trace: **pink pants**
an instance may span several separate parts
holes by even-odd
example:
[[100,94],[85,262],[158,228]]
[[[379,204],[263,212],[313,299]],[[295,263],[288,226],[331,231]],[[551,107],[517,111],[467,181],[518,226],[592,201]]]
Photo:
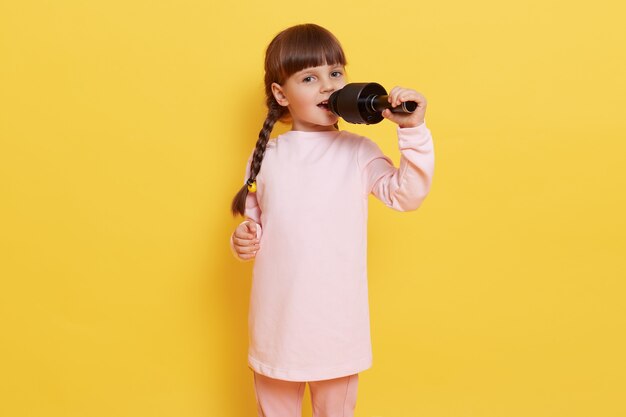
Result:
[[[254,385],[257,402],[258,417],[301,417],[302,403],[306,382],[297,382],[274,379],[254,372]],[[313,417],[353,417],[356,405],[358,374],[333,379],[318,381],[308,381],[313,412]]]

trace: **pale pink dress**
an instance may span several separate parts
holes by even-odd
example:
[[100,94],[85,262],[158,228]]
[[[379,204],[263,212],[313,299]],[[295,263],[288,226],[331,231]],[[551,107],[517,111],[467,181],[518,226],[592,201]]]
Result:
[[[261,168],[256,180],[257,192],[248,194],[245,215],[256,223],[260,246],[254,261],[249,312],[249,338],[248,365],[254,371],[272,378],[294,381],[315,381],[351,375],[370,368],[372,364],[367,274],[367,233],[368,197],[371,192],[387,206],[398,211],[413,211],[420,206],[429,192],[434,172],[434,149],[430,130],[423,124],[413,128],[397,128],[398,146],[402,158],[398,169],[373,140],[345,131],[321,132],[289,131],[268,142]],[[244,182],[248,179],[252,153],[248,159]],[[231,234],[231,250],[236,257]]]

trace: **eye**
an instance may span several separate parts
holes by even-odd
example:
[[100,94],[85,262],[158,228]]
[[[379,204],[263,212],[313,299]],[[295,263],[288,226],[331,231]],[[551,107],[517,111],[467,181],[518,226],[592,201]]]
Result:
[[[336,78],[340,77],[342,76],[342,72],[340,71],[335,71],[330,74]],[[332,75],[335,74],[337,75]]]
[[312,80],[312,76],[308,76],[303,79],[304,82],[308,82]]

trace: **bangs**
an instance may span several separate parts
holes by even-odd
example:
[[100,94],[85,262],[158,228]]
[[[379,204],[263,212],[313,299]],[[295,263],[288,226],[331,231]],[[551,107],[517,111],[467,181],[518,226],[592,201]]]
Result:
[[293,30],[288,33],[285,33],[276,56],[281,84],[290,76],[295,73],[306,68],[324,65],[346,65],[345,55],[339,42],[332,33],[319,26],[311,24],[297,26],[298,30]]

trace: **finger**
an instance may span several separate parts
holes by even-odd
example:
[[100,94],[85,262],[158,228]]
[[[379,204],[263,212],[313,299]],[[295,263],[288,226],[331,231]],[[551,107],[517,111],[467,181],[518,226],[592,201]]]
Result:
[[260,245],[255,245],[253,246],[248,246],[250,247],[244,246],[236,246],[236,252],[239,254],[246,254],[255,253],[260,249]]
[[421,111],[426,107],[426,103],[422,96],[412,94],[408,94],[406,95],[405,95],[400,98],[401,102],[415,102],[417,105],[416,112]]
[[237,237],[244,237],[248,235],[248,231],[247,224],[245,223],[241,223],[235,230],[235,231],[234,235]]
[[259,244],[258,239],[246,239],[234,237],[233,242],[235,246],[243,247],[247,247],[252,245]]
[[405,98],[410,97],[411,99],[415,99],[419,98],[423,99],[423,95],[418,92],[415,90],[407,88],[402,88],[402,89],[398,91],[398,96],[405,97]]
[[398,86],[397,86],[392,89],[393,95],[392,107],[397,107],[400,103],[399,97],[404,93],[406,89],[402,87]]
[[383,117],[389,120],[394,123],[398,123],[397,114],[393,113],[390,109],[385,109],[382,113]]
[[420,107],[425,107],[426,103],[426,101],[425,97],[421,94],[416,92],[415,94],[411,95],[411,100],[417,102]]
[[259,245],[256,245],[248,247],[242,249],[241,252],[244,253],[255,253],[260,249]]
[[256,235],[256,231],[251,224],[252,222],[246,222],[245,225],[245,236],[247,237],[251,237]]
[[414,101],[417,99],[418,95],[419,94],[415,91],[410,89],[403,89],[398,95],[399,99],[404,102],[405,101]]
[[255,253],[260,249],[259,245],[255,245],[243,249],[242,252],[248,254]]
[[385,109],[382,113],[383,117],[384,117],[394,122],[397,120],[398,114],[391,111],[391,109]]
[[234,238],[237,238],[241,240],[251,240],[256,239],[256,234],[243,231],[236,231],[234,235]]
[[400,94],[398,101],[399,101],[398,105],[401,105],[406,102],[413,101],[417,103],[419,106],[419,103],[413,95],[409,93],[405,93],[401,95]]
[[395,92],[395,88],[397,87],[395,87],[391,89],[388,94],[388,102],[391,103],[393,99],[393,96]]
[[246,228],[237,228],[234,234],[234,238],[245,239],[252,239],[256,238],[256,233],[249,233]]
[[401,91],[403,88],[399,86],[395,86],[391,89],[390,94],[393,95],[397,95],[397,93]]
[[394,103],[395,103],[396,98],[399,88],[398,86],[394,86],[390,91],[388,95],[389,97],[388,102],[393,106],[391,107],[395,107]]
[[398,87],[393,87],[389,93],[389,102],[393,108],[394,106],[395,108],[395,103],[398,90]]

